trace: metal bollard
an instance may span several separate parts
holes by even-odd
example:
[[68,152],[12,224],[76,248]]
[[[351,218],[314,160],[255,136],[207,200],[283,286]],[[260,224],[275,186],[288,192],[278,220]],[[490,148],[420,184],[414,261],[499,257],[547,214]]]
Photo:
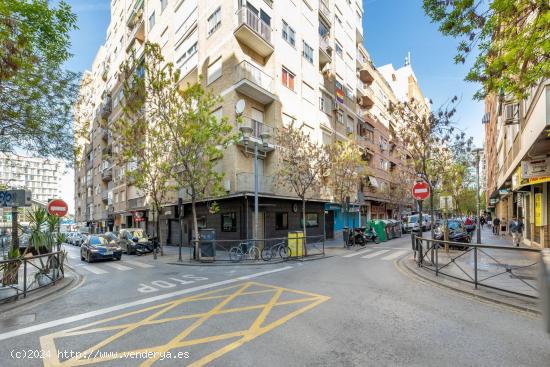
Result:
[[541,253],[541,260],[540,293],[542,310],[544,322],[544,325],[546,332],[550,333],[550,249],[543,249]]

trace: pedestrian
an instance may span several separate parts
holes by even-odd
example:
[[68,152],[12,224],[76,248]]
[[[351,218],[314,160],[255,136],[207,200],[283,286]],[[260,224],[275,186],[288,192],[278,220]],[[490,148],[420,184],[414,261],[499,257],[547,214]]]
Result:
[[496,216],[493,220],[493,234],[497,235],[497,237],[500,233],[500,219],[497,217]]
[[482,230],[485,224],[485,217],[483,216],[481,216],[479,222],[480,220],[480,225]]
[[523,222],[519,219],[515,217],[514,217],[510,223],[509,225],[509,229],[512,235],[512,239],[513,243],[516,247],[519,247],[522,238],[523,228]]

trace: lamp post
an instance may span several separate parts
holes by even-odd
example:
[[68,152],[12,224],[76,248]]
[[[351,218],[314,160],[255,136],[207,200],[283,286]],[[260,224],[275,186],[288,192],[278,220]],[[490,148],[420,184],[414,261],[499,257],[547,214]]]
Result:
[[265,132],[259,133],[261,126],[253,120],[249,120],[254,123],[254,127],[243,125],[239,129],[243,135],[243,142],[246,148],[251,142],[254,146],[254,217],[254,224],[253,239],[258,241],[258,227],[259,205],[259,184],[258,163],[259,145],[267,146],[270,134]]
[[477,148],[472,151],[476,154],[476,243],[481,245],[481,238],[480,217],[480,168],[479,170],[480,162],[480,156],[483,151],[483,148]]

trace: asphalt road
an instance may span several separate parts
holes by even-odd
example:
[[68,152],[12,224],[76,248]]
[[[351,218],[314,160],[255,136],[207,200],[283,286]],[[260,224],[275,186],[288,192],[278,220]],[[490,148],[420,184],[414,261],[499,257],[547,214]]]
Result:
[[325,366],[550,366],[550,337],[543,332],[541,319],[503,307],[478,301],[444,289],[421,283],[395,267],[395,260],[411,255],[408,239],[404,238],[364,249],[335,251],[332,258],[301,263],[294,262],[264,266],[192,267],[157,263],[151,257],[124,256],[121,262],[92,264],[92,270],[71,255],[69,260],[85,279],[79,287],[63,295],[0,317],[0,366],[96,365],[101,366]]

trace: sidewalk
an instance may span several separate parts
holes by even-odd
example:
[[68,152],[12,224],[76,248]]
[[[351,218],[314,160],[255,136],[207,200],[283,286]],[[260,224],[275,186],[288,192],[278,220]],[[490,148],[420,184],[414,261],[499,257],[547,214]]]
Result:
[[[419,267],[411,257],[402,261],[407,270],[424,279],[463,292],[479,297],[525,309],[537,313],[538,281],[538,275],[540,259],[540,253],[530,251],[530,247],[521,245],[519,249],[513,245],[510,236],[494,236],[489,228],[484,228],[481,233],[482,245],[493,245],[507,247],[503,249],[477,248],[477,254],[472,248],[467,252],[459,250],[451,250],[447,254],[442,247],[437,252],[437,258],[434,253],[434,264],[431,264],[431,253],[425,256],[424,268]],[[478,289],[476,290],[473,284],[476,278],[476,259],[477,261],[477,275]],[[491,287],[504,289],[508,291],[495,290]],[[471,243],[476,244],[475,235]],[[438,270],[439,276],[435,274],[436,266]]]

